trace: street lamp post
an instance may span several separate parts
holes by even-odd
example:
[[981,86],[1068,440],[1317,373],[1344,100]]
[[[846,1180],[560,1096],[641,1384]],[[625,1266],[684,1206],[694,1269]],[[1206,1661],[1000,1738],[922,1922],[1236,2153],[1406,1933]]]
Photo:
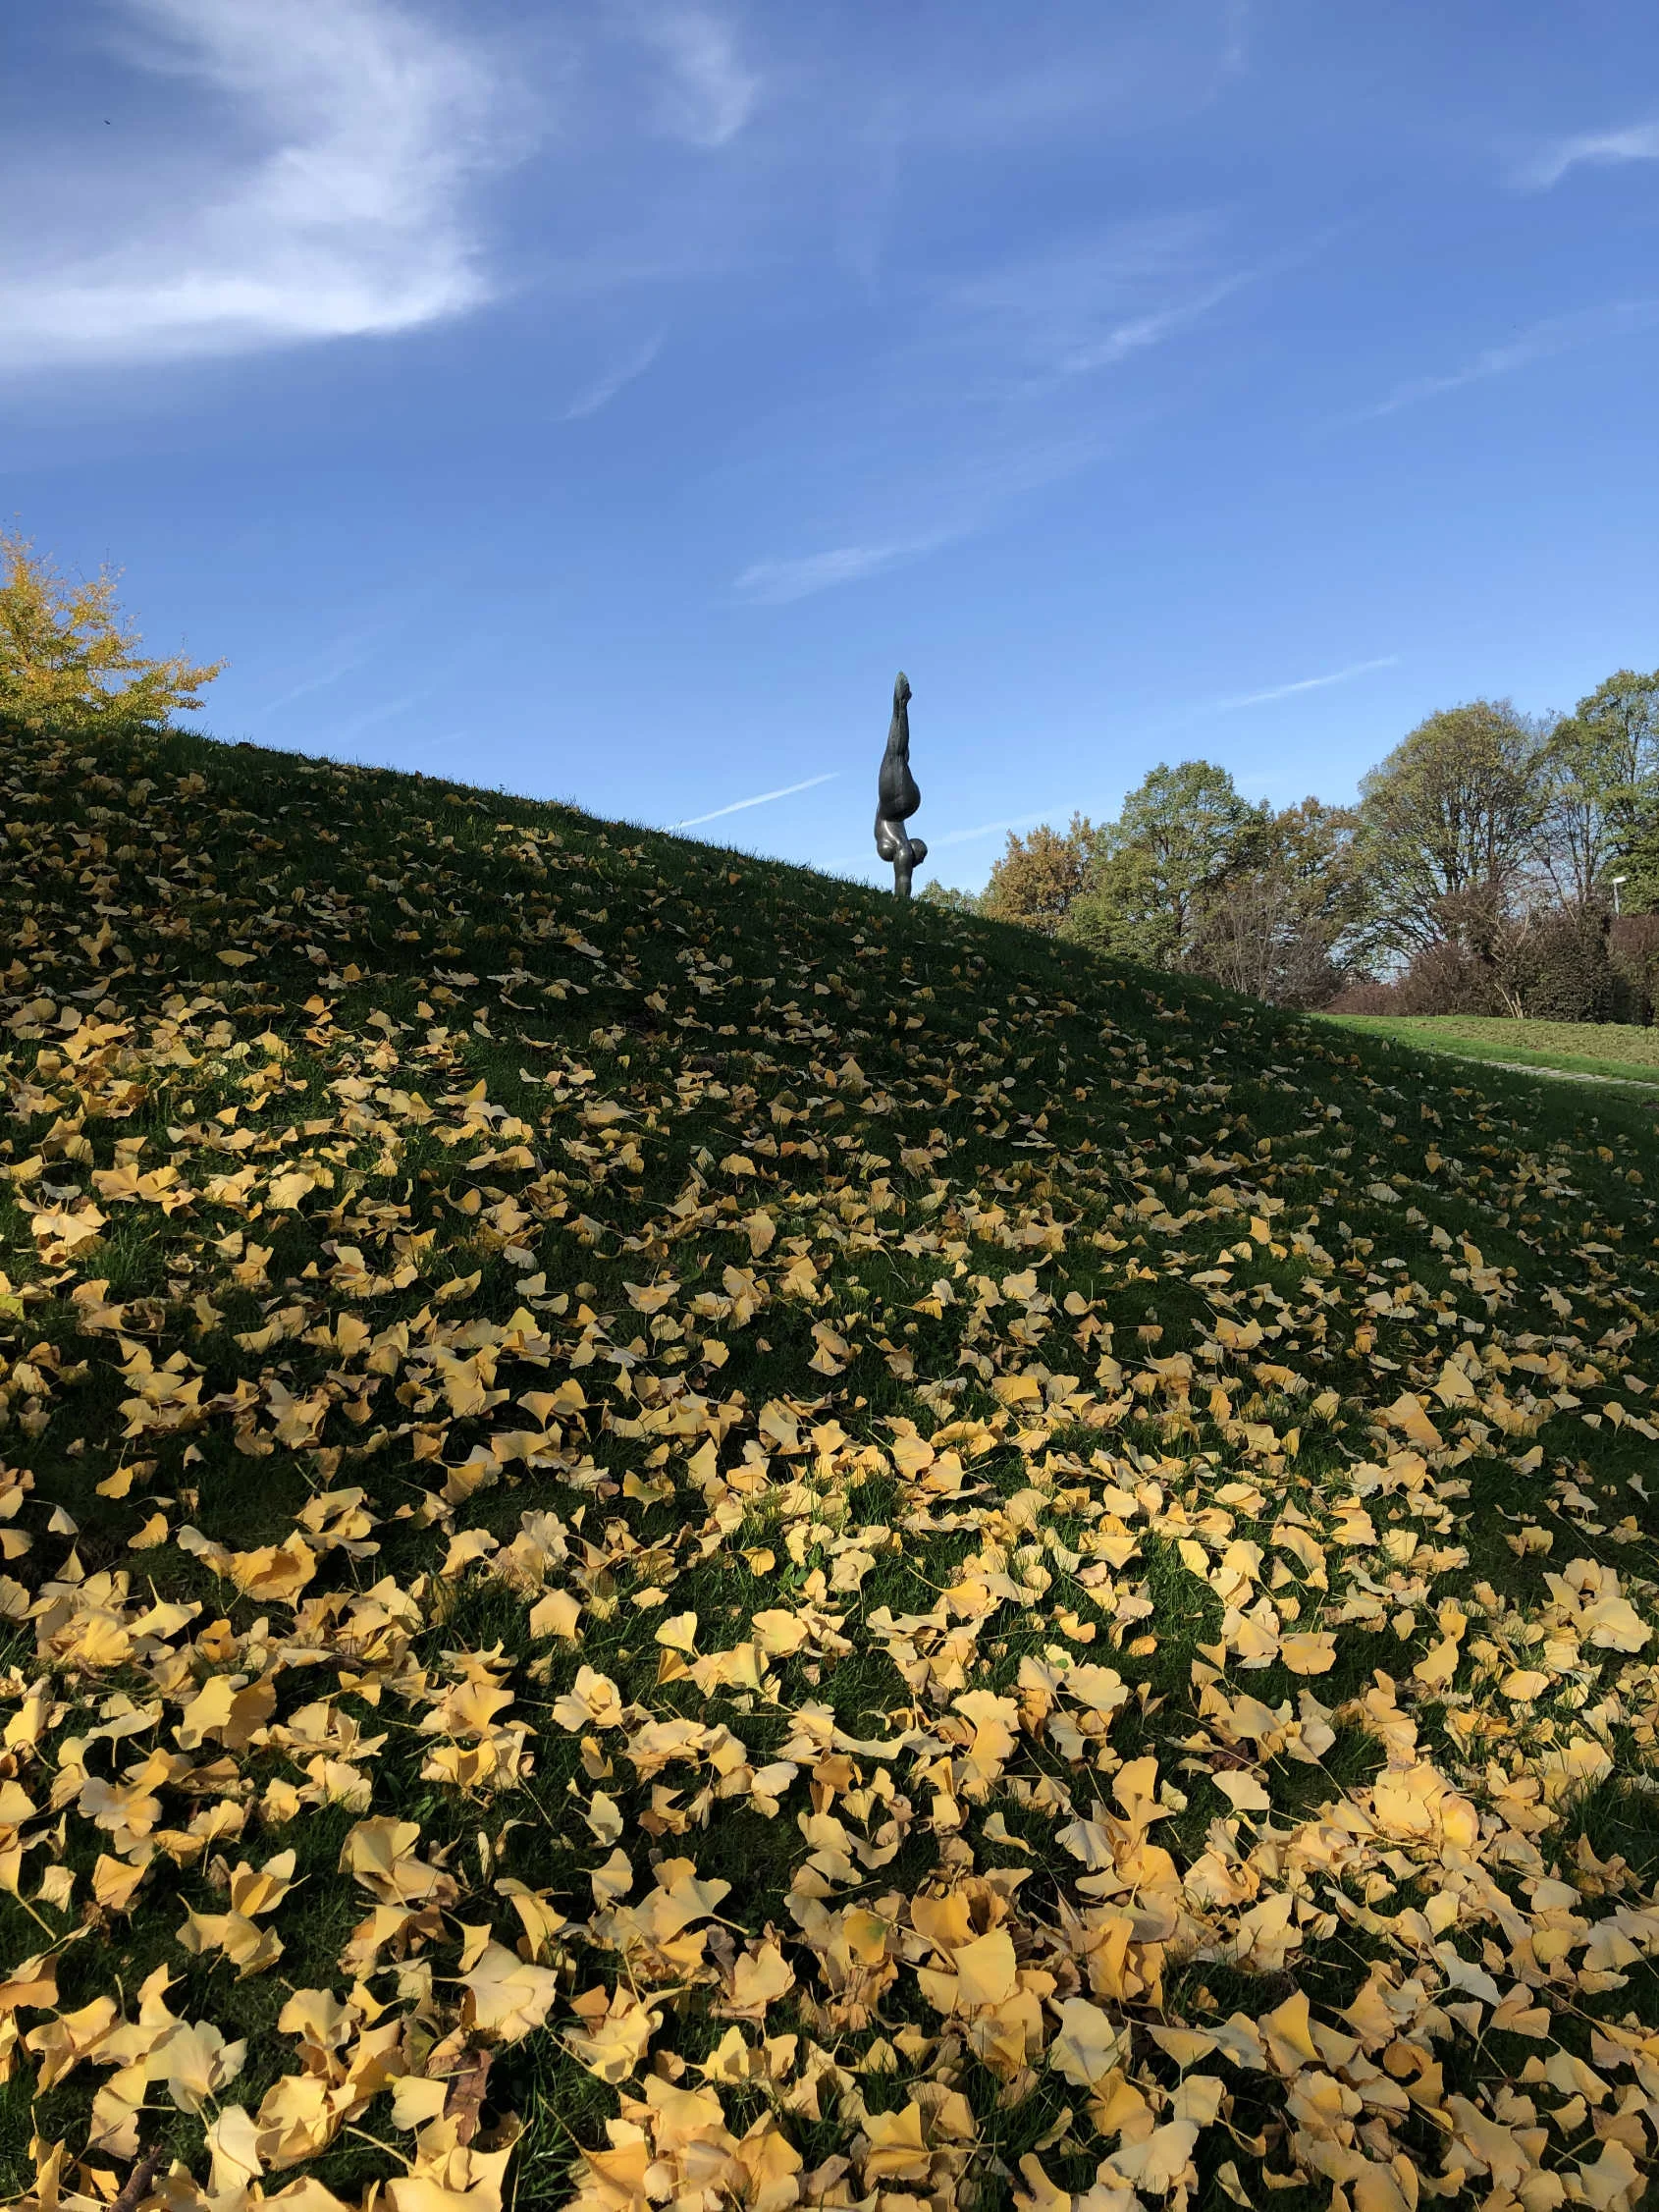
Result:
[[1620,889],[1629,879],[1625,876],[1618,876],[1610,880],[1614,894],[1614,901],[1615,917],[1620,914]]

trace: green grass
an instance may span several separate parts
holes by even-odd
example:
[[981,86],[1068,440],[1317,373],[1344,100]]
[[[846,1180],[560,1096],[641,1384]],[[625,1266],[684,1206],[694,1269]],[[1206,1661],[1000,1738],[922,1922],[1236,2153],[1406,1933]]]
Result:
[[[29,2207],[54,2200],[35,2145],[66,2145],[66,2185],[108,2203],[128,2161],[92,2145],[100,2047],[40,2087],[62,2016],[113,2002],[138,2036],[140,1984],[159,1969],[170,2013],[247,2044],[208,2107],[152,2078],[135,2129],[205,2184],[214,2110],[249,2114],[272,2196],[301,2176],[352,2206],[410,2172],[462,2197],[451,2123],[400,2126],[388,2076],[434,2083],[490,2064],[474,2205],[612,2207],[581,2155],[645,2129],[657,2201],[692,2187],[664,2084],[699,2096],[703,2185],[746,2203],[745,2139],[824,2198],[1030,2191],[1122,2186],[1153,2123],[1194,2206],[1219,2212],[1234,2183],[1294,2212],[1327,2205],[1333,2158],[1408,2161],[1459,2205],[1492,2190],[1457,2149],[1469,2118],[1525,2131],[1545,2181],[1618,2204],[1597,2122],[1640,2131],[1620,2037],[1659,2023],[1648,1919],[1659,1575],[1653,1107],[1635,1089],[1540,1083],[766,861],[495,792],[177,736],[79,743],[0,730],[0,1711],[17,1873],[0,1890],[0,1984],[44,1953],[58,1962],[55,2008],[12,1985],[22,2041],[0,2101],[0,2188]],[[435,1902],[364,1954],[371,1892],[342,1861],[363,1817],[412,1822]],[[253,1977],[179,1933],[228,1911],[232,1882],[292,1849],[295,1888],[266,1916],[284,1953]],[[1342,2094],[1228,2047],[1166,2041],[1303,1995]],[[665,1947],[595,1900],[617,1849],[638,1910],[681,1859],[727,1889]],[[612,2081],[570,2043],[593,1991],[656,2009],[647,2052]],[[484,1940],[534,1952],[541,2024],[489,2023],[470,1964]],[[1010,1994],[953,2013],[931,1926],[962,1899],[984,1975],[1024,1974]],[[1068,2078],[1056,2035],[1074,1999],[1123,2034],[1121,2077]],[[450,1695],[466,1670],[505,1690],[506,1767],[467,1771],[480,1727]],[[793,1979],[758,2016],[732,2022],[737,1960],[777,1949]],[[297,1989],[354,2008],[328,2053],[280,2023]],[[1592,2114],[1524,2070],[1564,2052],[1614,2085]],[[1353,2051],[1350,2013],[1376,1969],[1398,2012],[1385,2039]],[[308,2154],[284,2131],[296,2081],[339,2088]],[[927,2155],[884,2175],[872,2136],[912,2105]],[[215,1677],[264,1700],[243,1725],[185,1718]],[[1562,1897],[1622,1962],[1613,1980],[1558,1942]],[[1449,1817],[1397,1813],[1408,1784],[1451,1792]],[[748,2077],[702,2074],[734,2024]],[[573,1609],[574,1639],[530,1623],[549,1594]],[[532,1944],[509,1885],[555,1916]]]
[[1333,1022],[1362,1036],[1384,1037],[1427,1051],[1467,1059],[1520,1064],[1546,1072],[1601,1077],[1626,1083],[1659,1086],[1659,1027],[1609,1023],[1582,1024],[1474,1016],[1328,1015],[1314,1018]]

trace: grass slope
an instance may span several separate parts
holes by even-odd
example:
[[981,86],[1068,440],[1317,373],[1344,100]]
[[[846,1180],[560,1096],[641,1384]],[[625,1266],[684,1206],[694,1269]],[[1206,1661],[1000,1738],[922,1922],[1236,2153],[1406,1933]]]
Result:
[[0,2181],[31,2206],[369,2203],[404,2212],[549,2204],[1087,2208],[1258,2202],[1406,2212],[1418,2202],[1631,2205],[1655,2143],[1655,1249],[1650,1119],[1610,1095],[1491,1080],[1014,932],[547,805],[181,737],[80,750],[4,736],[2,1282]]
[[1598,1076],[1628,1083],[1659,1086],[1659,1028],[1621,1024],[1581,1024],[1473,1016],[1406,1017],[1346,1015],[1320,1017],[1363,1035],[1387,1038],[1424,1050],[1466,1058],[1530,1066],[1540,1070]]

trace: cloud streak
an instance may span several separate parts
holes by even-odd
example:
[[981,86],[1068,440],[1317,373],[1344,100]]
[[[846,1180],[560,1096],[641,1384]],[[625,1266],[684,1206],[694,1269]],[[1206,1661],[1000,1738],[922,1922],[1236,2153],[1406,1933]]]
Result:
[[327,657],[312,672],[265,703],[257,712],[267,716],[274,715],[299,700],[331,686],[369,662],[399,625],[393,622],[383,622],[338,640]]
[[910,555],[928,551],[941,541],[937,537],[919,541],[835,548],[819,554],[790,560],[768,560],[751,565],[734,579],[734,590],[753,605],[785,605],[832,587],[862,579]]
[[331,686],[362,665],[370,657],[365,652],[341,661],[292,686],[264,704],[259,712],[266,716],[274,715],[301,699]]
[[582,389],[563,410],[562,419],[568,421],[584,419],[600,411],[627,385],[645,372],[657,358],[665,342],[667,331],[659,330],[624,359]]
[[1367,660],[1329,674],[1277,685],[1253,693],[1215,700],[1204,712],[1224,713],[1273,702],[1338,685],[1369,673],[1399,665],[1400,656],[1396,654]]
[[941,302],[954,315],[985,330],[996,350],[1010,354],[1042,382],[1070,380],[1097,374],[1162,343],[1196,321],[1250,280],[1249,272],[1218,272],[1213,268],[1214,225],[1208,218],[1180,215],[1120,224],[1088,241],[1057,245],[958,280],[946,288]]
[[350,745],[368,730],[405,713],[430,694],[428,687],[400,697],[376,703],[334,727],[324,737],[324,745]]
[[[230,0],[121,0],[136,66],[189,85],[201,104],[173,168],[157,165],[155,189],[101,198],[80,235],[54,235],[48,206],[43,238],[15,220],[0,267],[0,368],[174,360],[414,328],[476,307],[493,290],[463,205],[470,178],[499,157],[506,137],[505,94],[475,51],[385,0],[288,0],[276,11]],[[27,204],[22,162],[5,182],[10,203]]]
[[1089,375],[1116,365],[1142,351],[1161,344],[1193,324],[1251,280],[1247,272],[1214,281],[1189,297],[1157,310],[1118,322],[1090,341],[1072,348],[1055,362],[1055,374],[1065,377]]
[[1486,349],[1455,371],[1406,380],[1379,402],[1341,419],[1351,424],[1383,418],[1467,386],[1506,375],[1591,343],[1606,343],[1650,328],[1659,318],[1659,298],[1627,300],[1542,320],[1506,345]]
[[744,798],[691,818],[686,818],[666,826],[669,832],[676,833],[813,788],[835,779],[838,772],[828,772],[789,785]]
[[1581,166],[1619,166],[1632,162],[1659,160],[1659,121],[1650,121],[1622,129],[1561,137],[1543,148],[1521,170],[1518,181],[1525,187],[1539,189],[1551,189],[1573,170]]
[[762,79],[741,58],[734,28],[723,17],[698,6],[670,5],[633,10],[633,24],[637,36],[664,66],[656,102],[659,125],[668,135],[704,149],[720,148],[736,136],[755,111],[762,91]]

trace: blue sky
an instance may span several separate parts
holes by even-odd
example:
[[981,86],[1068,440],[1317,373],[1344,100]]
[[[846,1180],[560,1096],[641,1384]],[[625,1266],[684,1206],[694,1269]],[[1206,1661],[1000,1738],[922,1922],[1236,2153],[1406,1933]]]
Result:
[[1425,712],[1481,693],[1564,707],[1617,666],[1659,664],[1659,14],[1648,0],[1402,0],[1363,9],[1297,0],[793,1],[765,7],[652,0],[90,0],[14,21],[0,101],[0,511],[72,567],[113,562],[152,649],[230,657],[201,721],[218,734],[493,782],[880,880],[869,829],[893,671],[906,668],[930,875],[978,886],[1011,825],[1102,814],[1158,759],[1215,758],[1255,796],[1337,798]]

